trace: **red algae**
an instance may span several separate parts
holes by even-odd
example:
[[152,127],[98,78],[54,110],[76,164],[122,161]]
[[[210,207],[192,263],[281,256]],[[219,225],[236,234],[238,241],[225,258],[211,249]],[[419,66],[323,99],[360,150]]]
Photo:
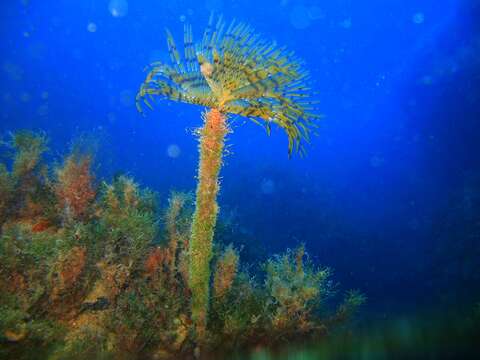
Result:
[[49,220],[45,219],[39,219],[32,227],[32,232],[37,233],[43,232],[52,227],[52,225]]
[[145,261],[144,267],[147,275],[151,276],[157,272],[158,270],[166,260],[167,258],[167,253],[166,249],[162,249],[158,247],[156,247],[150,252]]
[[59,205],[67,218],[80,219],[85,219],[88,214],[89,208],[96,195],[93,185],[93,176],[91,172],[91,164],[92,160],[91,156],[87,155],[78,156],[74,155],[70,155],[65,161],[63,168],[57,169],[58,182],[55,187],[55,193],[57,197]]

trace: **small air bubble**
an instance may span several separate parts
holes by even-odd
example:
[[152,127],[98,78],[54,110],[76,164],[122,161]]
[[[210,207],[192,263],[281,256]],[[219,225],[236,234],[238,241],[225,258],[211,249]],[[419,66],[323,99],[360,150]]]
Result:
[[44,104],[39,107],[38,106],[37,113],[40,116],[46,116],[48,115],[48,111],[49,109],[47,104]]
[[344,20],[340,23],[340,26],[344,28],[345,29],[350,29],[352,25],[352,20],[349,18],[348,18]]
[[309,11],[308,10],[305,6],[299,5],[294,7],[292,12],[290,14],[290,22],[293,27],[299,30],[307,29],[310,25]]
[[120,92],[120,102],[123,106],[128,107],[132,106],[134,104],[134,100],[135,96],[133,92],[133,91],[127,89]]
[[314,20],[323,19],[325,18],[325,15],[321,8],[317,6],[311,6],[308,10],[308,14],[310,19]]
[[115,123],[116,119],[116,117],[115,113],[111,112],[110,111],[107,115],[108,122],[112,124]]
[[20,97],[20,100],[23,102],[29,102],[31,98],[31,95],[27,92],[23,92]]
[[87,25],[87,31],[91,33],[93,33],[97,31],[97,25],[95,23],[91,22]]
[[276,185],[274,181],[273,180],[268,178],[263,178],[260,187],[262,193],[266,195],[269,195],[274,193],[276,189]]
[[111,0],[109,4],[108,8],[110,12],[113,17],[123,17],[127,15],[128,11],[128,2],[125,0]]
[[170,144],[167,148],[167,156],[171,158],[177,158],[180,156],[181,152],[181,150],[179,146],[175,144]]
[[418,12],[413,15],[412,18],[413,23],[418,24],[416,25],[423,24],[425,20],[424,14],[422,12]]

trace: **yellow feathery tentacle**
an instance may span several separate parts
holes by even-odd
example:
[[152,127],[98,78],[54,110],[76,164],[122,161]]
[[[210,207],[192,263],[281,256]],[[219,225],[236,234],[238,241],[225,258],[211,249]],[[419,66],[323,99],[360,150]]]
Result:
[[183,49],[183,57],[178,49],[172,34],[167,29],[167,43],[171,64],[153,63],[137,96],[137,108],[143,112],[142,104],[151,107],[154,97],[215,108],[222,112],[235,114],[247,117],[257,124],[263,123],[269,134],[272,122],[283,129],[288,138],[288,149],[290,155],[293,151],[304,152],[304,143],[308,143],[311,133],[320,117],[317,112],[317,103],[311,100],[312,92],[308,85],[309,81],[309,74],[303,67],[303,63],[284,47],[278,47],[276,43],[262,39],[253,29],[244,23],[233,21],[227,25],[221,16],[217,20],[212,14],[200,42],[194,43],[192,29],[189,24],[184,24]]

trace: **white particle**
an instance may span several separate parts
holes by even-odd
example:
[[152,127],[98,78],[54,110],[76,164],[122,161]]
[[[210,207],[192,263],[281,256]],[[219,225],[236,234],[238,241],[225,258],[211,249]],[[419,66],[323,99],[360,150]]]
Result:
[[413,23],[418,24],[423,24],[425,19],[424,14],[422,12],[418,12],[413,15],[412,18]]
[[261,188],[261,192],[266,195],[274,194],[276,186],[274,181],[272,179],[264,178],[262,180],[260,188]]
[[340,23],[340,26],[344,28],[345,29],[350,29],[352,25],[352,22],[350,18],[348,18],[344,20]]
[[293,27],[299,30],[301,30],[305,29],[310,26],[310,24],[309,9],[302,5],[299,5],[294,7],[292,12],[290,14],[290,22]]
[[134,103],[135,96],[133,92],[133,91],[127,89],[120,92],[120,102],[123,106],[128,107],[132,106]]
[[308,14],[310,19],[314,20],[323,19],[325,18],[325,15],[321,8],[317,6],[311,6],[308,10]]
[[175,144],[170,144],[167,148],[167,156],[171,158],[177,158],[180,156],[181,152],[181,150],[179,146]]
[[95,23],[91,22],[87,25],[87,31],[93,33],[97,31],[97,25]]
[[128,2],[125,0],[111,0],[109,3],[108,9],[113,17],[123,17],[127,15],[128,13]]

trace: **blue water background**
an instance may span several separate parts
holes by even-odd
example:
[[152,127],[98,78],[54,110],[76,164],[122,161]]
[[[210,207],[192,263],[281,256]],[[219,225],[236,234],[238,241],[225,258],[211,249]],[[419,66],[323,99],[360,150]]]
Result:
[[346,288],[359,288],[369,296],[369,308],[385,314],[444,304],[460,306],[479,299],[479,273],[474,261],[480,258],[475,224],[480,206],[479,113],[480,30],[475,20],[480,18],[479,1],[428,0],[314,1],[173,1],[145,0],[9,1],[0,4],[0,133],[26,128],[45,131],[51,139],[50,158],[58,161],[68,150],[71,140],[86,133],[96,136],[100,145],[96,159],[100,177],[110,178],[118,172],[130,174],[145,186],[158,190],[163,207],[170,190],[194,190],[198,156],[196,139],[192,131],[201,125],[201,107],[163,101],[143,117],[136,111],[134,96],[145,76],[143,69],[151,61],[168,59],[164,28],[169,27],[180,44],[184,21],[192,23],[196,40],[201,36],[211,11],[251,24],[261,34],[287,46],[306,61],[324,118],[305,158],[288,158],[286,138],[277,128],[268,138],[263,129],[240,117],[231,117],[233,133],[228,138],[229,150],[222,173],[220,203],[223,217],[234,223],[236,233],[252,248],[244,253],[250,261],[304,242],[317,262],[335,268],[335,278]]

